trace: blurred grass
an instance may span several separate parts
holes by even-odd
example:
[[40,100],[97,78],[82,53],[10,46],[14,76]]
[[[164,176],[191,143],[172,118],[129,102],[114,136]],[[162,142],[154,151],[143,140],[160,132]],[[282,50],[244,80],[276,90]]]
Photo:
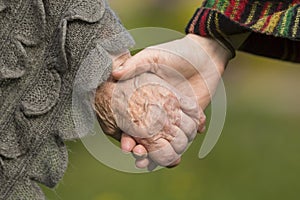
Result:
[[[233,60],[227,68],[224,78],[227,93],[228,103],[227,116],[223,133],[219,142],[211,154],[203,160],[199,160],[197,155],[204,136],[200,135],[186,153],[180,166],[174,169],[164,169],[150,174],[127,174],[113,170],[96,161],[86,150],[82,145],[80,141],[68,143],[70,151],[70,162],[66,175],[57,188],[53,190],[43,188],[49,200],[135,200],[139,199],[148,200],[156,199],[161,200],[233,200],[237,199],[250,200],[279,200],[284,199],[295,200],[299,198],[298,191],[300,187],[299,178],[300,161],[299,150],[300,136],[299,131],[300,103],[299,105],[300,92],[298,88],[300,84],[300,66],[292,64],[249,55],[242,53],[238,53],[237,58]],[[162,4],[157,0],[147,0],[143,1],[133,0],[122,1],[112,0],[111,5],[117,12],[128,29],[147,26],[160,26],[182,31],[199,3],[195,0],[181,1],[169,1],[169,4]]]

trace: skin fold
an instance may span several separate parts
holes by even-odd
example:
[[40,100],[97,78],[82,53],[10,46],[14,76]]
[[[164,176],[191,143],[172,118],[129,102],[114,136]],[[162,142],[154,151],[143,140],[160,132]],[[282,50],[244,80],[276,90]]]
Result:
[[[173,161],[177,153],[184,149],[186,143],[177,129],[169,127],[180,127],[180,130],[184,132],[189,142],[193,140],[194,134],[192,130],[193,124],[190,119],[192,118],[198,126],[198,132],[203,132],[205,129],[205,116],[202,112],[210,102],[220,80],[226,66],[231,56],[229,51],[219,44],[216,40],[191,34],[188,34],[185,38],[146,48],[131,58],[128,52],[121,55],[113,55],[113,67],[112,78],[106,83],[98,88],[96,100],[96,109],[98,101],[98,114],[102,124],[104,132],[120,140],[122,151],[132,152],[136,159],[136,167],[152,169],[158,165],[169,166],[174,166],[180,163],[180,156],[171,165],[169,157],[171,157]],[[135,98],[130,99],[128,94],[133,94],[133,92],[123,88],[123,97],[127,97],[118,104],[131,105],[131,116],[125,112],[130,110],[127,107],[118,113],[120,109],[116,109],[116,113],[113,112],[112,104],[109,100],[110,96],[103,97],[101,94],[110,94],[116,87],[116,80],[120,80],[125,83],[128,80],[133,80],[143,74],[150,74],[155,75],[161,79],[161,85],[168,84],[172,86],[170,93],[177,97],[180,95],[191,98],[193,101],[179,101],[181,109],[185,115],[181,115],[181,124],[176,121],[177,112],[176,101],[172,99],[172,95],[167,95],[168,101],[164,102],[173,102],[170,109],[163,107],[162,100],[159,107],[152,106],[152,109],[148,109],[150,113],[168,113],[157,118],[156,114],[152,121],[160,121],[165,120],[164,123],[158,123],[154,126],[149,126],[163,131],[157,131],[154,138],[140,134],[145,132],[145,126],[150,123],[143,123],[139,119],[144,117],[150,122],[153,114],[145,115],[145,108],[142,99],[146,102],[147,98],[152,97],[150,92],[159,91],[157,86],[155,91],[152,87],[146,87],[135,94]],[[118,115],[120,119],[131,119],[143,126],[128,129],[125,122],[117,124]],[[181,148],[172,146],[172,143],[178,144],[182,142]],[[193,117],[195,112],[201,113],[198,118]],[[157,157],[153,156],[152,152],[156,152]],[[131,81],[131,86],[137,82]],[[102,104],[102,111],[107,113],[100,113]],[[121,98],[110,98],[113,99],[123,99]],[[176,154],[169,154],[174,151]],[[169,121],[169,126],[165,123]],[[118,91],[122,93],[122,89]],[[134,102],[134,99],[139,100]],[[165,108],[160,110],[158,108]]]
[[188,145],[195,137],[199,126],[199,120],[203,113],[198,112],[197,102],[187,95],[183,95],[175,88],[159,77],[151,73],[145,73],[128,80],[118,82],[111,79],[98,87],[95,99],[95,109],[98,116],[101,127],[105,133],[117,139],[120,139],[120,134],[124,132],[133,137],[137,143],[141,145],[146,149],[148,153],[143,162],[148,163],[153,162],[158,165],[163,166],[168,166],[177,161],[186,149]]

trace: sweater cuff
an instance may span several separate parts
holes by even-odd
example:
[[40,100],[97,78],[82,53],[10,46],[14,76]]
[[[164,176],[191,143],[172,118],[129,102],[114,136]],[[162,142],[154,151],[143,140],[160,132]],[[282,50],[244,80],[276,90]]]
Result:
[[[261,56],[299,63],[300,61],[300,33],[297,19],[299,15],[299,2],[295,1],[278,2],[262,1],[256,1],[254,4],[246,1],[238,1],[222,3],[219,1],[212,1],[206,0],[202,5],[202,7],[197,10],[186,29],[186,33],[191,33],[206,37],[210,37],[215,39],[226,48],[231,51],[233,58],[237,49],[242,51]],[[248,37],[240,38],[240,34],[242,34],[249,33]]]
[[[240,47],[250,34],[249,30],[236,24],[229,19],[221,16],[221,14],[212,9],[206,8],[199,8],[196,12],[186,28],[186,34],[190,33],[199,35],[205,37],[210,37],[214,39],[221,45],[231,53],[231,59],[235,57],[235,51]],[[221,24],[226,24],[226,30],[224,30],[224,26],[221,26]]]

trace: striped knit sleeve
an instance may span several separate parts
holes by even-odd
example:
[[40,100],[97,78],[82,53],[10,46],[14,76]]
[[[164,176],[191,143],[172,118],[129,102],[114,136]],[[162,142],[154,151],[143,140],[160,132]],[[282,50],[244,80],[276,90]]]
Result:
[[271,0],[206,0],[196,12],[186,28],[186,32],[214,38],[221,42],[234,53],[235,50],[231,44],[230,40],[230,36],[247,32],[251,32],[251,34],[239,49],[239,50],[263,56],[294,62],[300,62],[300,0],[287,0],[283,1]]

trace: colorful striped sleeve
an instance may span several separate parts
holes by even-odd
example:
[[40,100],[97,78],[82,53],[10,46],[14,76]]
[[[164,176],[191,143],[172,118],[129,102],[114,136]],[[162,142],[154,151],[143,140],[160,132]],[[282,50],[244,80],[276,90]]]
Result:
[[247,39],[242,45],[239,50],[258,55],[294,62],[300,62],[300,0],[287,0],[283,1],[271,0],[207,0],[203,2],[202,7],[198,9],[189,23],[186,29],[186,33],[192,33],[208,37],[212,37],[220,41],[230,50],[234,53],[235,50],[230,41],[230,36],[243,33],[249,32],[251,33]]

